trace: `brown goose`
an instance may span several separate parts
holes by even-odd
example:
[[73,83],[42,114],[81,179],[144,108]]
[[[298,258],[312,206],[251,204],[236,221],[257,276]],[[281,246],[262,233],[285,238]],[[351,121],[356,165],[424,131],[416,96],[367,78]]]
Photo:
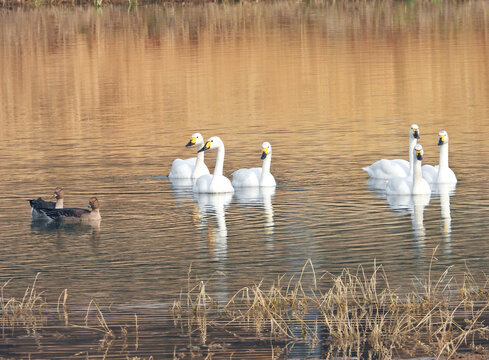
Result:
[[89,201],[89,206],[90,210],[79,208],[74,208],[52,209],[42,208],[38,210],[48,217],[54,220],[77,221],[89,221],[100,220],[101,218],[99,210],[100,205],[96,197],[91,197]]
[[41,198],[28,200],[30,204],[31,208],[31,212],[33,216],[43,215],[38,211],[42,208],[51,209],[62,209],[63,205],[64,193],[63,188],[60,187],[56,187],[52,196],[57,201],[46,201]]

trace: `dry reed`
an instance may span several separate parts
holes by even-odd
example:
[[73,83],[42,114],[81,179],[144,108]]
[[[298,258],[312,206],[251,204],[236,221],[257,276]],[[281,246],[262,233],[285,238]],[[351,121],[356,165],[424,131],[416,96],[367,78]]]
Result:
[[[175,324],[192,336],[198,331],[202,345],[208,338],[208,327],[226,329],[236,326],[255,333],[259,338],[288,341],[292,344],[307,340],[312,348],[319,344],[328,349],[329,355],[354,356],[363,358],[378,357],[385,359],[396,357],[430,356],[444,359],[451,358],[460,350],[487,353],[489,329],[484,322],[489,316],[489,290],[487,278],[479,285],[470,272],[466,272],[461,283],[457,283],[449,267],[437,278],[432,277],[433,256],[426,278],[415,282],[414,289],[407,292],[392,289],[383,266],[375,264],[369,275],[361,265],[355,272],[345,269],[340,275],[325,274],[317,279],[312,262],[308,260],[297,278],[293,276],[286,280],[283,275],[266,288],[263,281],[241,289],[225,304],[218,304],[205,290],[206,283],[200,280],[192,287],[189,273],[187,293],[174,302],[173,311]],[[273,348],[274,357],[287,349]],[[305,281],[306,269],[311,278]]]

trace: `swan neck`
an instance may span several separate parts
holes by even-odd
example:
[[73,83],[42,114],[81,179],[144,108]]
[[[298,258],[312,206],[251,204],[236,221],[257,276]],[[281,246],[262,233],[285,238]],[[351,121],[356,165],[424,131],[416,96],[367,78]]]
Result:
[[414,152],[413,154],[414,148],[417,144],[417,139],[413,137],[410,136],[409,141],[409,174],[411,175],[413,174],[414,158]]
[[414,163],[413,176],[413,186],[414,186],[420,182],[422,178],[422,162],[416,159]]
[[[199,163],[204,163],[204,151],[201,151],[201,152],[197,152],[197,165]],[[202,143],[196,143],[197,149],[197,151],[198,151],[202,148],[204,144]]]
[[272,154],[270,154],[263,160],[262,167],[262,177],[267,174],[270,174],[271,160]]
[[444,145],[440,145],[440,149],[439,168],[441,170],[445,170],[449,168],[448,159],[448,144],[442,144]]
[[[192,175],[193,178],[195,178],[195,174],[199,172],[200,168],[204,165],[204,151],[200,151],[202,152],[197,152],[197,158],[196,162]],[[200,143],[199,144],[195,144],[197,145],[197,149],[200,150],[204,144]]]
[[59,199],[57,199],[55,207],[55,209],[62,209],[63,207],[63,198]]
[[223,174],[223,169],[225,150],[224,145],[220,145],[217,149],[217,154],[215,167],[213,176],[222,176]]

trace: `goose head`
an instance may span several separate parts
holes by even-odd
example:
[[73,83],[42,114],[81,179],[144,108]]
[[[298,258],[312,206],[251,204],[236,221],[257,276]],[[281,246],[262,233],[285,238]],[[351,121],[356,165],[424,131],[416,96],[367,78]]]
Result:
[[264,160],[267,156],[272,154],[272,148],[270,143],[268,142],[264,142],[262,145],[262,152],[261,159]]
[[97,198],[95,197],[91,197],[89,200],[89,205],[87,206],[93,210],[99,209],[100,205]]
[[417,144],[414,149],[414,154],[416,158],[418,161],[422,161],[423,157],[423,153],[424,153],[422,146],[419,144]]
[[440,146],[448,143],[449,140],[447,132],[444,130],[443,130],[439,132],[438,137],[438,145]]
[[222,140],[219,137],[215,136],[214,136],[212,137],[206,141],[204,145],[198,152],[206,151],[206,150],[218,148],[224,145],[223,144]]
[[410,129],[409,134],[411,138],[418,139],[420,138],[419,131],[419,126],[416,124],[412,124],[410,127]]
[[194,145],[200,146],[204,143],[204,139],[202,135],[199,133],[195,133],[193,134],[192,134],[190,139],[188,143],[187,142],[186,147],[190,147]]
[[52,196],[54,198],[57,200],[65,198],[64,197],[64,193],[63,188],[59,187],[56,187]]

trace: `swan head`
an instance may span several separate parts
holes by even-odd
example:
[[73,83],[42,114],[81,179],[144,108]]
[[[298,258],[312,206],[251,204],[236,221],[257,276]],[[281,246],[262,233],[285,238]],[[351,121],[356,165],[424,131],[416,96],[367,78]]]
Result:
[[262,145],[262,152],[261,159],[264,160],[269,154],[270,156],[272,152],[272,148],[270,143],[268,142],[264,142]]
[[420,138],[419,131],[419,126],[416,124],[412,124],[410,127],[410,137],[415,138],[413,139],[418,139]]
[[186,147],[190,147],[197,144],[202,144],[204,143],[204,139],[202,135],[199,133],[195,133],[193,134],[192,134],[190,139],[188,143],[187,142]]
[[64,197],[64,193],[63,188],[59,187],[56,187],[52,196],[52,198],[56,198],[56,200],[63,199]]
[[198,152],[206,151],[207,150],[217,148],[222,146],[223,145],[222,141],[219,137],[215,136],[212,137],[206,141],[204,145]]
[[92,210],[99,209],[100,206],[97,198],[96,197],[92,197],[89,199],[89,203],[88,207],[92,209]]
[[444,130],[443,130],[439,132],[438,137],[438,145],[440,146],[448,143],[448,139],[449,140],[447,132]]
[[421,161],[423,158],[423,149],[421,145],[419,144],[417,144],[414,149],[414,154],[417,160]]

